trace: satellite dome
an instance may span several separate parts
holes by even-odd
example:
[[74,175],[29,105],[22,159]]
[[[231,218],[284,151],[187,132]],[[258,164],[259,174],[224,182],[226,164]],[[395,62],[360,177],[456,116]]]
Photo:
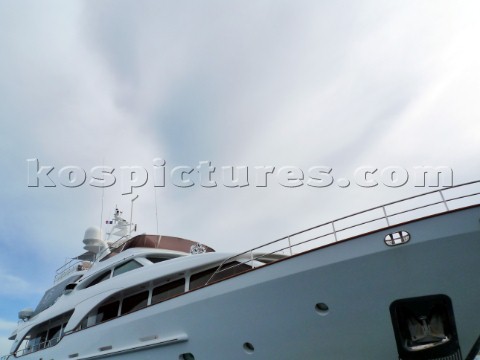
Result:
[[26,321],[32,317],[34,313],[33,309],[29,308],[24,308],[26,309],[22,309],[18,314],[19,319]]
[[107,243],[103,240],[102,231],[97,227],[89,227],[85,232],[83,243],[85,244],[84,249],[93,253],[97,254],[108,247]]
[[93,226],[88,228],[87,228],[85,232],[84,239],[95,239],[102,240],[103,237],[101,229],[97,227]]

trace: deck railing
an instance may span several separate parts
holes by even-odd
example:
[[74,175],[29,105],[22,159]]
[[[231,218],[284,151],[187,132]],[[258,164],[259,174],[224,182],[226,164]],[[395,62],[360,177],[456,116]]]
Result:
[[[61,335],[57,335],[57,336],[53,338],[27,347],[23,349],[18,350],[15,352],[15,356],[18,357],[35,352],[41,350],[54,346],[60,341],[61,337]],[[0,360],[5,360],[2,358],[0,358]]]
[[352,237],[423,217],[434,215],[469,206],[480,204],[480,180],[479,180],[437,190],[413,196],[362,211],[300,231],[237,254],[224,260],[207,282],[208,285],[218,273],[243,264],[249,265],[253,268],[285,258],[316,248]]
[[91,265],[91,261],[84,261],[73,258],[75,259],[71,259],[58,269],[57,269],[54,281],[55,284],[66,278],[66,277],[72,273],[77,271],[81,271],[89,269]]
[[[66,278],[70,274],[76,271],[88,270],[94,261],[90,261],[80,260],[77,258],[73,258],[66,262],[63,266],[56,270],[56,274],[54,279],[54,283],[57,283]],[[111,251],[117,249],[131,238],[127,236],[123,236],[114,242],[115,243],[110,244],[98,254],[97,254],[95,259],[91,260],[101,259]]]

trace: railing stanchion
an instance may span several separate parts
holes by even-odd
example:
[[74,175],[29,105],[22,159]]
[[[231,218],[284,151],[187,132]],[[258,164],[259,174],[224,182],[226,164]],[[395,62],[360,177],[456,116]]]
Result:
[[447,211],[449,211],[449,208],[444,196],[442,190],[439,190],[439,193],[445,206]]
[[288,242],[290,254],[291,257],[293,254],[291,243],[290,236],[288,236]]
[[255,268],[254,263],[254,261],[253,250],[250,251],[251,259],[251,264],[252,268]]
[[332,224],[333,232],[335,240],[336,243],[338,240],[336,231],[334,223],[334,221],[332,221],[331,224]]
[[383,214],[384,212],[385,219],[387,223],[387,226],[390,226],[390,224],[387,213],[385,207],[386,206],[382,206]]

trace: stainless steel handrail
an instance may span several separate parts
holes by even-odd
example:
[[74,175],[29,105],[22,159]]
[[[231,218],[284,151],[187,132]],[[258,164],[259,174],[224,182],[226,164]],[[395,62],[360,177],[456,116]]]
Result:
[[70,261],[65,264],[65,265],[58,269],[54,278],[54,284],[58,283],[59,282],[65,278],[70,274],[76,271],[80,271],[87,270],[89,269],[92,263],[93,262],[75,259],[71,259]]
[[[293,249],[316,240],[332,237],[334,238],[328,243],[333,243],[342,240],[341,233],[350,230],[355,229],[359,230],[360,226],[371,224],[372,228],[367,231],[373,231],[392,226],[401,222],[410,220],[414,220],[419,217],[395,222],[395,217],[402,215],[412,214],[418,211],[436,206],[443,204],[443,208],[433,211],[430,215],[434,215],[447,212],[455,209],[453,202],[456,201],[469,198],[480,195],[480,188],[475,191],[468,192],[467,187],[473,185],[480,185],[480,180],[469,182],[416,195],[358,212],[290,234],[286,236],[237,254],[226,259],[221,263],[209,279],[205,285],[209,284],[216,275],[221,272],[243,264],[251,264],[252,268],[256,267],[257,263],[267,256],[288,250],[288,254],[283,257],[287,258],[294,255]],[[293,244],[291,240],[300,235],[328,226],[332,229],[323,234],[306,239]],[[373,215],[380,210],[382,215],[378,216],[346,226],[340,226],[339,222],[351,219],[362,214],[369,214]],[[388,212],[389,208],[413,199],[424,200],[426,201],[406,209]],[[455,189],[467,190],[460,195],[448,198],[444,195]],[[258,255],[254,254],[261,249],[279,244],[279,248]],[[428,201],[428,196],[434,194],[438,194],[440,199]],[[357,236],[366,232],[364,231],[359,231],[345,237],[345,238]],[[383,225],[374,226],[376,222],[384,222]],[[287,245],[281,245],[281,241],[288,241]],[[235,265],[230,265],[234,261],[239,263]],[[296,254],[304,252],[310,249],[305,249]],[[474,203],[480,205],[480,199]],[[230,264],[228,268],[224,268],[226,264]],[[465,205],[456,208],[466,207]]]
[[71,260],[62,266],[61,268],[57,269],[56,274],[54,278],[54,283],[58,282],[64,278],[69,274],[73,272],[74,272],[78,265],[79,265],[83,262],[77,259],[71,259]]
[[[57,283],[71,273],[75,271],[76,268],[85,262],[77,258],[73,258],[56,270],[56,274],[54,279],[54,283]],[[117,249],[129,240],[131,238],[127,236],[122,236],[113,243],[109,245],[96,256],[96,259],[101,259],[111,251]],[[91,264],[93,262],[87,261]],[[81,270],[88,270],[86,268]]]
[[[18,350],[15,353],[16,357],[21,356],[35,352],[54,346],[61,340],[62,336],[63,335],[59,335],[51,339],[35,344],[31,346],[27,346],[26,348]],[[0,358],[0,360],[3,360],[3,358]]]

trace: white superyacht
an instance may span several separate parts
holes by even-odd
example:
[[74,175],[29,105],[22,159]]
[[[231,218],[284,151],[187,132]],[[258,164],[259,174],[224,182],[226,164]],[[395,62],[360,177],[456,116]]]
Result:
[[18,327],[11,335],[12,349],[3,359],[43,360],[88,359],[135,360],[247,360],[251,359],[282,360],[314,359],[333,360],[474,360],[480,352],[480,182],[476,181],[387,204],[313,227],[239,254],[220,253],[203,244],[175,237],[144,234],[133,236],[134,225],[124,219],[119,211],[115,212],[109,237],[104,239],[99,229],[87,228],[83,242],[87,251],[59,269],[53,286],[47,290],[37,307],[20,311]]

